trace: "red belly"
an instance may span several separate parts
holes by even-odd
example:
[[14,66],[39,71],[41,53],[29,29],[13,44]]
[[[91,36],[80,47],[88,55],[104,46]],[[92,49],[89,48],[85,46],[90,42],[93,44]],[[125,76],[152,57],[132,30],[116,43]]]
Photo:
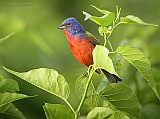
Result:
[[93,58],[92,54],[93,50],[95,47],[89,40],[81,40],[77,41],[69,41],[69,44],[73,54],[79,62],[86,65],[87,66],[89,66],[93,64]]

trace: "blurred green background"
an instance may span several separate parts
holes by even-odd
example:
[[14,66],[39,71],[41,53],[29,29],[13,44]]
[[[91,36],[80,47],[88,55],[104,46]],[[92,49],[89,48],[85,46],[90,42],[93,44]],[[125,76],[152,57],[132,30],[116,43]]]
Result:
[[[57,29],[63,20],[69,17],[75,17],[84,27],[87,30],[93,34],[102,42],[102,40],[97,30],[98,26],[90,21],[84,21],[84,16],[81,11],[86,11],[92,14],[99,14],[89,5],[94,5],[100,8],[116,12],[116,5],[122,8],[121,16],[125,16],[131,14],[139,17],[147,22],[160,25],[160,0],[96,0],[25,0],[0,0],[0,38],[1,38],[15,31],[15,34],[6,41],[0,48],[0,65],[20,72],[42,67],[52,68],[56,70],[65,77],[71,88],[71,95],[69,100],[75,109],[79,101],[74,90],[74,84],[77,77],[86,71],[86,67],[79,64],[71,53],[65,36],[62,31]],[[145,54],[151,60],[154,76],[157,83],[158,92],[160,92],[160,27],[133,25],[120,25],[114,32],[110,38],[115,50],[120,45],[129,44],[142,50]],[[125,82],[134,90],[138,97],[141,107],[140,119],[156,119],[160,118],[159,112],[160,110],[160,103],[151,89],[146,84],[146,83],[136,69],[131,66],[127,63],[123,63],[123,71],[122,76]],[[12,76],[19,84],[21,92],[25,94],[32,95],[38,94],[39,96],[18,101],[14,103],[18,109],[20,109],[25,116],[29,119],[45,119],[45,117],[42,106],[44,105],[44,102],[55,103],[64,103],[59,99],[50,95],[39,89],[17,78]],[[102,76],[98,76],[94,79],[95,85],[100,81]],[[82,111],[82,115],[87,114],[87,107],[85,106]],[[7,73],[0,67],[0,72],[7,75]],[[0,115],[0,118],[8,118],[3,115]]]

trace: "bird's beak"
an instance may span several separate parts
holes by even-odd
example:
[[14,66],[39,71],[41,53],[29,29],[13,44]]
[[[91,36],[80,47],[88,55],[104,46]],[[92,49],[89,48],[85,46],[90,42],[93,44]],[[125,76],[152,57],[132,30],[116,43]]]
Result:
[[66,26],[62,24],[62,25],[57,28],[61,30],[62,30],[66,28]]

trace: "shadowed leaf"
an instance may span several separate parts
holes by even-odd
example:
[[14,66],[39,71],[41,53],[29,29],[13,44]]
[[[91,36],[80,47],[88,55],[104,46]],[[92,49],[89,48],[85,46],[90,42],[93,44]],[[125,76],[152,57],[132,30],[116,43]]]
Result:
[[12,33],[8,35],[3,38],[0,38],[0,45],[2,45],[8,38],[12,36],[15,32]]
[[104,81],[102,81],[98,87],[96,93],[91,95],[86,99],[87,103],[86,103],[87,105],[92,107],[103,106],[115,110],[113,111],[117,111],[119,110],[125,112],[130,117],[134,118],[138,118],[139,116],[139,111],[140,109],[137,97],[136,96],[134,93],[127,85],[118,83],[116,84],[108,83]]
[[67,106],[59,104],[49,104],[47,103],[43,106],[47,119],[74,119],[74,114],[71,109]]
[[0,107],[4,105],[8,104],[17,100],[18,100],[22,99],[27,98],[32,96],[28,96],[23,94],[14,93],[6,92],[4,93],[0,93]]
[[0,113],[2,113],[7,114],[12,116],[16,119],[26,119],[22,113],[11,103],[4,105],[0,107]]
[[14,91],[19,91],[19,88],[17,82],[11,79],[4,78],[4,77],[0,75],[0,94],[1,92]]

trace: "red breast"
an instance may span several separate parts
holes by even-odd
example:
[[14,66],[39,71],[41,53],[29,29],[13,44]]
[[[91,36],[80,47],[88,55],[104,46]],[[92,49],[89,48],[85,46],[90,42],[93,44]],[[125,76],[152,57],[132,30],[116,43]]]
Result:
[[79,62],[86,65],[87,66],[89,66],[93,64],[93,58],[92,54],[93,50],[95,47],[91,42],[90,39],[85,39],[78,36],[71,36],[67,30],[64,30],[65,35],[66,34],[71,50],[73,54]]

